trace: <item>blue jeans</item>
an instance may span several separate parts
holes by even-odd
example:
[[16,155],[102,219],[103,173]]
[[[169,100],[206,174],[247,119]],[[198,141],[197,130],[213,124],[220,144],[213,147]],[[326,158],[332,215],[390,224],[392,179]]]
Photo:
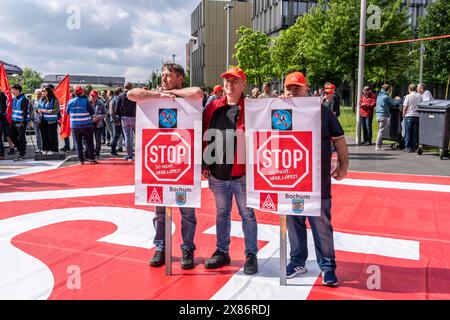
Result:
[[133,142],[135,127],[136,118],[134,117],[122,117],[121,119],[123,131],[125,138],[126,148],[128,157],[133,158]]
[[[322,199],[321,205],[322,205],[320,217],[308,217],[313,235],[317,260],[317,262],[321,270],[325,272],[330,271],[334,271],[336,267],[333,234],[333,228],[331,224],[331,199]],[[306,222],[305,224],[306,216],[287,216],[287,226],[291,252],[290,251],[291,263],[297,266],[304,266],[308,256]]]
[[40,121],[32,121],[32,125],[35,132],[35,134],[37,150],[42,151],[43,147],[41,132],[40,125]]
[[404,118],[405,124],[405,144],[407,149],[415,150],[418,146],[419,123],[419,117],[406,117]]
[[233,180],[224,181],[217,179],[210,175],[209,178],[209,187],[215,196],[216,206],[216,215],[217,249],[223,252],[228,252],[230,241],[231,223],[232,197],[235,196],[237,205],[242,221],[242,225],[245,241],[245,255],[252,253],[256,255],[258,250],[257,245],[257,223],[254,211],[252,208],[246,207],[246,182],[245,177],[243,177]]
[[[194,208],[180,208],[181,216],[181,231],[183,242],[180,246],[182,250],[188,249],[194,251],[195,251],[196,247],[194,243],[194,239],[196,227],[197,222]],[[165,207],[156,207],[156,217],[154,218],[154,222],[156,230],[156,234],[153,242],[155,246],[157,251],[164,251],[165,225]]]
[[372,126],[373,116],[371,117],[361,117],[362,126],[363,136],[363,142],[369,142],[371,145],[372,141]]

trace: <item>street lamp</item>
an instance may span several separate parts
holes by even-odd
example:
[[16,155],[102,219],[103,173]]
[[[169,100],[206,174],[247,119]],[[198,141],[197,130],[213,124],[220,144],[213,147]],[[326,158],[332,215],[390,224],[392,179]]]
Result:
[[366,0],[361,0],[360,25],[359,53],[358,76],[358,80],[356,100],[357,104],[356,117],[356,144],[359,145],[361,141],[361,129],[360,106],[360,95],[361,95],[364,83],[365,54],[366,29],[366,18],[367,4]]
[[226,10],[227,16],[227,24],[226,45],[226,69],[228,69],[230,64],[230,13],[231,10],[234,6],[231,0],[225,5],[224,10]]
[[173,63],[175,63],[175,59],[176,55],[174,54],[172,55],[173,61]]

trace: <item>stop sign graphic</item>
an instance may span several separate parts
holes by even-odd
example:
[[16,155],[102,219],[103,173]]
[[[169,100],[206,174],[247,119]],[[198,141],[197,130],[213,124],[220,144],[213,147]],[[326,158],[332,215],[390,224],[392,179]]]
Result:
[[312,192],[312,136],[311,132],[256,132],[254,135],[254,170],[255,190],[286,191],[297,191]]
[[193,164],[194,154],[194,134],[193,130],[167,130],[149,129],[143,131],[143,141],[142,145],[143,149],[142,179],[142,183],[146,184],[193,185],[194,168]]

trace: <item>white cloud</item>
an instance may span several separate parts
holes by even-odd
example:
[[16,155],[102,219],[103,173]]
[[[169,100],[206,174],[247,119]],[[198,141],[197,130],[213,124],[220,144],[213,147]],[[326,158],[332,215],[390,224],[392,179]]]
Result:
[[[96,75],[125,76],[132,81],[145,81],[152,70],[161,68],[161,60],[171,60],[174,53],[178,63],[185,64],[185,45],[190,36],[190,13],[201,0],[135,0],[131,1],[113,0],[1,0],[0,9],[0,21],[2,28],[0,35],[0,59],[25,67],[30,67],[44,74],[51,73],[89,74]],[[81,30],[67,30],[66,25],[67,15],[66,10],[69,5],[79,5],[81,12]]]

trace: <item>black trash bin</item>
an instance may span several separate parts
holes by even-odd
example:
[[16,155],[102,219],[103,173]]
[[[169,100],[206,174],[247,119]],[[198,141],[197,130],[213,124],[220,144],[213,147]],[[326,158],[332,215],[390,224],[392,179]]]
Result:
[[450,122],[450,100],[433,100],[431,101],[423,102],[418,105],[419,119],[419,144],[418,153],[420,156],[423,152],[423,146],[431,146],[440,148],[440,156],[441,160],[449,155]]
[[399,148],[404,148],[401,125],[402,118],[402,114],[401,103],[396,104],[398,105],[390,106],[389,111],[390,114],[389,119],[387,130],[385,130],[382,139],[385,140],[396,141],[391,144],[391,149],[396,150]]

